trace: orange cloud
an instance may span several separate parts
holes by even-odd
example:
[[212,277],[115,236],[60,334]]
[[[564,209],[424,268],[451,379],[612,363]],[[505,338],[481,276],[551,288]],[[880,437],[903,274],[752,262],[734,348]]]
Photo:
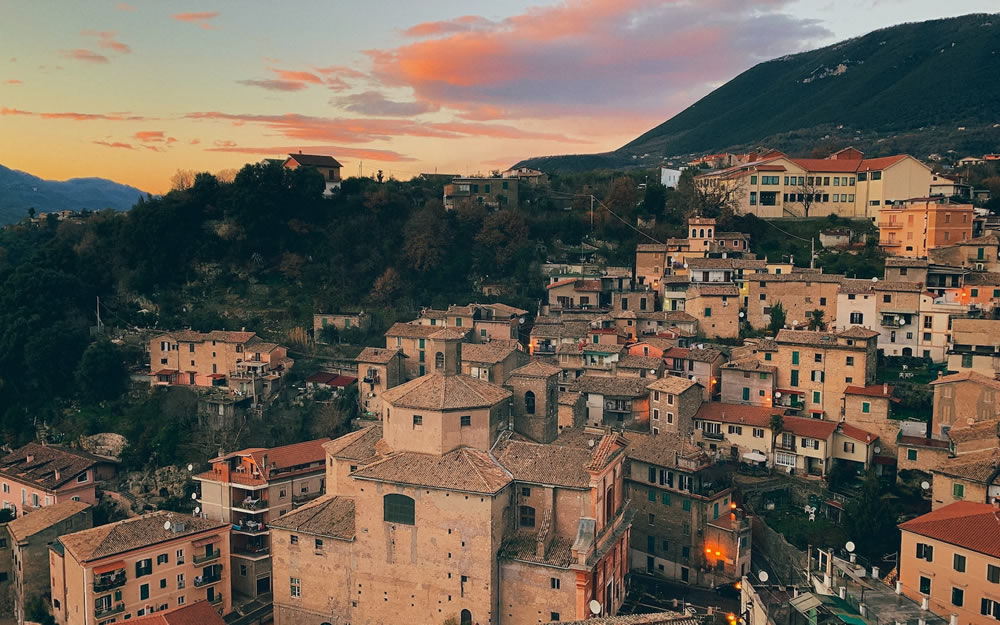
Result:
[[19,85],[24,83],[21,80],[17,79],[10,79],[5,81],[6,84],[15,85]]
[[122,2],[118,4],[117,3],[116,8],[121,11],[132,12],[136,10],[136,6],[126,3]]
[[15,115],[22,115],[29,116],[34,114],[32,112],[4,107],[0,108],[0,116]]
[[276,69],[271,69],[271,71],[276,73],[279,79],[284,80],[304,82],[320,84],[323,82],[321,78],[309,72],[303,71],[282,70]]
[[133,138],[142,143],[166,143],[168,145],[177,141],[177,138],[166,136],[163,131],[139,131],[134,134]]
[[183,22],[201,22],[213,19],[219,15],[219,12],[184,12],[170,16],[175,20]]
[[74,49],[64,51],[61,53],[63,57],[75,60],[97,63],[107,63],[110,61],[107,57],[86,49]]
[[413,37],[433,37],[451,33],[486,29],[495,23],[482,17],[470,15],[444,21],[425,22],[413,26],[403,31],[405,35]]
[[137,121],[147,119],[141,116],[135,116],[123,113],[95,114],[72,112],[58,112],[54,113],[38,113],[37,115],[44,119],[66,119],[76,121],[93,121],[97,120],[110,121]]
[[391,150],[355,148],[336,146],[298,145],[296,146],[233,147],[225,147],[209,148],[204,151],[262,155],[268,155],[291,154],[301,151],[313,154],[321,154],[347,158],[357,158],[365,160],[384,162],[405,162],[418,160]]
[[237,146],[236,142],[229,140],[215,140],[214,145],[218,148],[233,148]]
[[113,50],[120,53],[130,53],[131,49],[128,45],[116,40],[116,32],[110,31],[100,31],[84,30],[81,34],[88,36],[94,36],[98,38],[97,45],[100,47]]
[[131,150],[134,149],[132,145],[126,143],[120,142],[112,142],[96,140],[91,143],[111,148],[116,148],[127,149]]

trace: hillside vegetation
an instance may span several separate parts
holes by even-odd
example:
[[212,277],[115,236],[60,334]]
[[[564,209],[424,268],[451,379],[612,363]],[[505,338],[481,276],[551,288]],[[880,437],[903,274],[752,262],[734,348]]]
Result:
[[86,210],[96,211],[105,209],[126,210],[134,204],[138,198],[147,194],[136,188],[100,178],[77,178],[64,181],[50,181],[0,165],[0,226],[20,220],[32,209],[37,213],[46,213],[67,210],[75,211]]
[[1000,14],[976,14],[954,18],[898,25],[812,51],[778,58],[752,67],[675,116],[611,153],[532,158],[521,164],[553,171],[656,164],[662,158],[729,150],[738,151],[761,145],[804,156],[823,143],[837,148],[852,144],[872,156],[904,152],[920,157],[953,151],[953,158],[995,151],[1000,143],[1000,84],[993,77],[1000,75]]

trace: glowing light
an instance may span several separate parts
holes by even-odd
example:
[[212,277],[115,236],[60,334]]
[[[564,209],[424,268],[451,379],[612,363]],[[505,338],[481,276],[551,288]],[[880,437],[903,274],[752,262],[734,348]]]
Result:
[[705,551],[707,554],[711,554],[712,550],[710,548],[706,548]]
[[735,502],[731,502],[730,504],[730,508],[732,509],[736,509],[737,506]]
[[734,584],[734,588],[738,590],[742,588],[741,581],[740,583],[739,581]]
[[721,551],[718,551],[718,549],[715,553],[716,556],[721,556]]

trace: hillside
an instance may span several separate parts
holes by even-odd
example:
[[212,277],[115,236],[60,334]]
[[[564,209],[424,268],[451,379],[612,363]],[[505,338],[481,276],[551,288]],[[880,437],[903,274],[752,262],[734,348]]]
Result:
[[16,222],[23,218],[31,207],[38,213],[56,212],[67,209],[77,211],[86,209],[94,211],[109,208],[116,210],[128,210],[144,192],[136,188],[100,178],[77,178],[64,181],[49,181],[18,170],[13,170],[0,165],[0,225]]
[[873,156],[901,152],[920,157],[954,150],[954,157],[995,151],[1000,142],[1000,84],[991,78],[1000,74],[1000,14],[976,14],[954,18],[899,25],[812,51],[781,57],[752,67],[675,116],[611,153],[532,158],[518,164],[550,171],[575,171],[596,165],[606,167],[648,166],[665,158],[729,150],[746,150],[761,144],[795,154],[807,154],[820,143],[836,147],[852,144]]

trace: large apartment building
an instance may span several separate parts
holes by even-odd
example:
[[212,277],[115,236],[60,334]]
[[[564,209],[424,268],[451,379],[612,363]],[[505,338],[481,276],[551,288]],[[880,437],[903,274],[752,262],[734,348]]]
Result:
[[889,254],[905,257],[926,258],[931,250],[940,247],[955,245],[973,239],[972,230],[975,215],[971,204],[953,204],[939,198],[914,197],[890,206],[882,208],[878,223],[880,235],[879,245]]
[[453,210],[463,201],[471,202],[491,208],[517,208],[519,200],[518,195],[519,179],[515,177],[507,178],[457,177],[444,186],[443,199],[445,210]]
[[211,469],[193,477],[200,485],[199,504],[203,518],[231,524],[229,546],[231,579],[233,591],[250,598],[271,592],[270,522],[321,495],[325,492],[325,455],[322,445],[330,439],[323,438],[280,447],[247,449],[222,455],[211,460]]
[[97,505],[96,485],[99,481],[109,479],[115,475],[116,461],[79,450],[58,446],[35,443],[31,443],[0,457],[0,483],[2,507],[14,512],[16,518],[43,507],[67,501],[77,501]]
[[281,378],[294,363],[288,356],[286,347],[261,340],[255,333],[242,331],[215,331],[204,333],[188,330],[181,330],[160,335],[151,339],[149,345],[151,386],[176,385],[203,387],[227,387],[233,393],[254,398],[266,396],[277,387]]
[[[534,392],[529,402],[528,385],[516,384],[509,390],[489,382],[458,374],[429,374],[383,393],[385,417],[381,423],[326,443],[328,496],[272,522],[275,624],[354,622],[442,622],[452,617],[459,623],[514,623],[574,620],[589,616],[591,600],[600,602],[600,614],[615,615],[624,598],[631,521],[623,479],[626,442],[618,433],[569,427],[558,433],[555,406],[550,406],[558,373],[550,366],[538,380],[553,392]],[[515,432],[534,431],[540,440],[531,440]],[[524,423],[551,420],[548,428]]]
[[899,574],[903,594],[916,601],[927,601],[930,611],[944,617],[954,616],[952,622],[971,625],[994,625],[1000,618],[1000,546],[997,541],[1000,512],[995,504],[962,501],[945,506],[899,525],[901,536]]
[[60,536],[49,548],[51,611],[59,625],[98,625],[127,620],[203,600],[208,601],[222,613],[231,611],[228,523],[161,511]]
[[856,218],[865,218],[877,222],[882,208],[896,202],[929,195],[932,171],[921,162],[907,155],[865,159],[862,153],[852,148],[847,148],[824,159],[791,158],[781,154],[697,176],[695,183],[710,191],[726,195],[736,204],[739,213],[751,213],[763,218],[837,215]]

